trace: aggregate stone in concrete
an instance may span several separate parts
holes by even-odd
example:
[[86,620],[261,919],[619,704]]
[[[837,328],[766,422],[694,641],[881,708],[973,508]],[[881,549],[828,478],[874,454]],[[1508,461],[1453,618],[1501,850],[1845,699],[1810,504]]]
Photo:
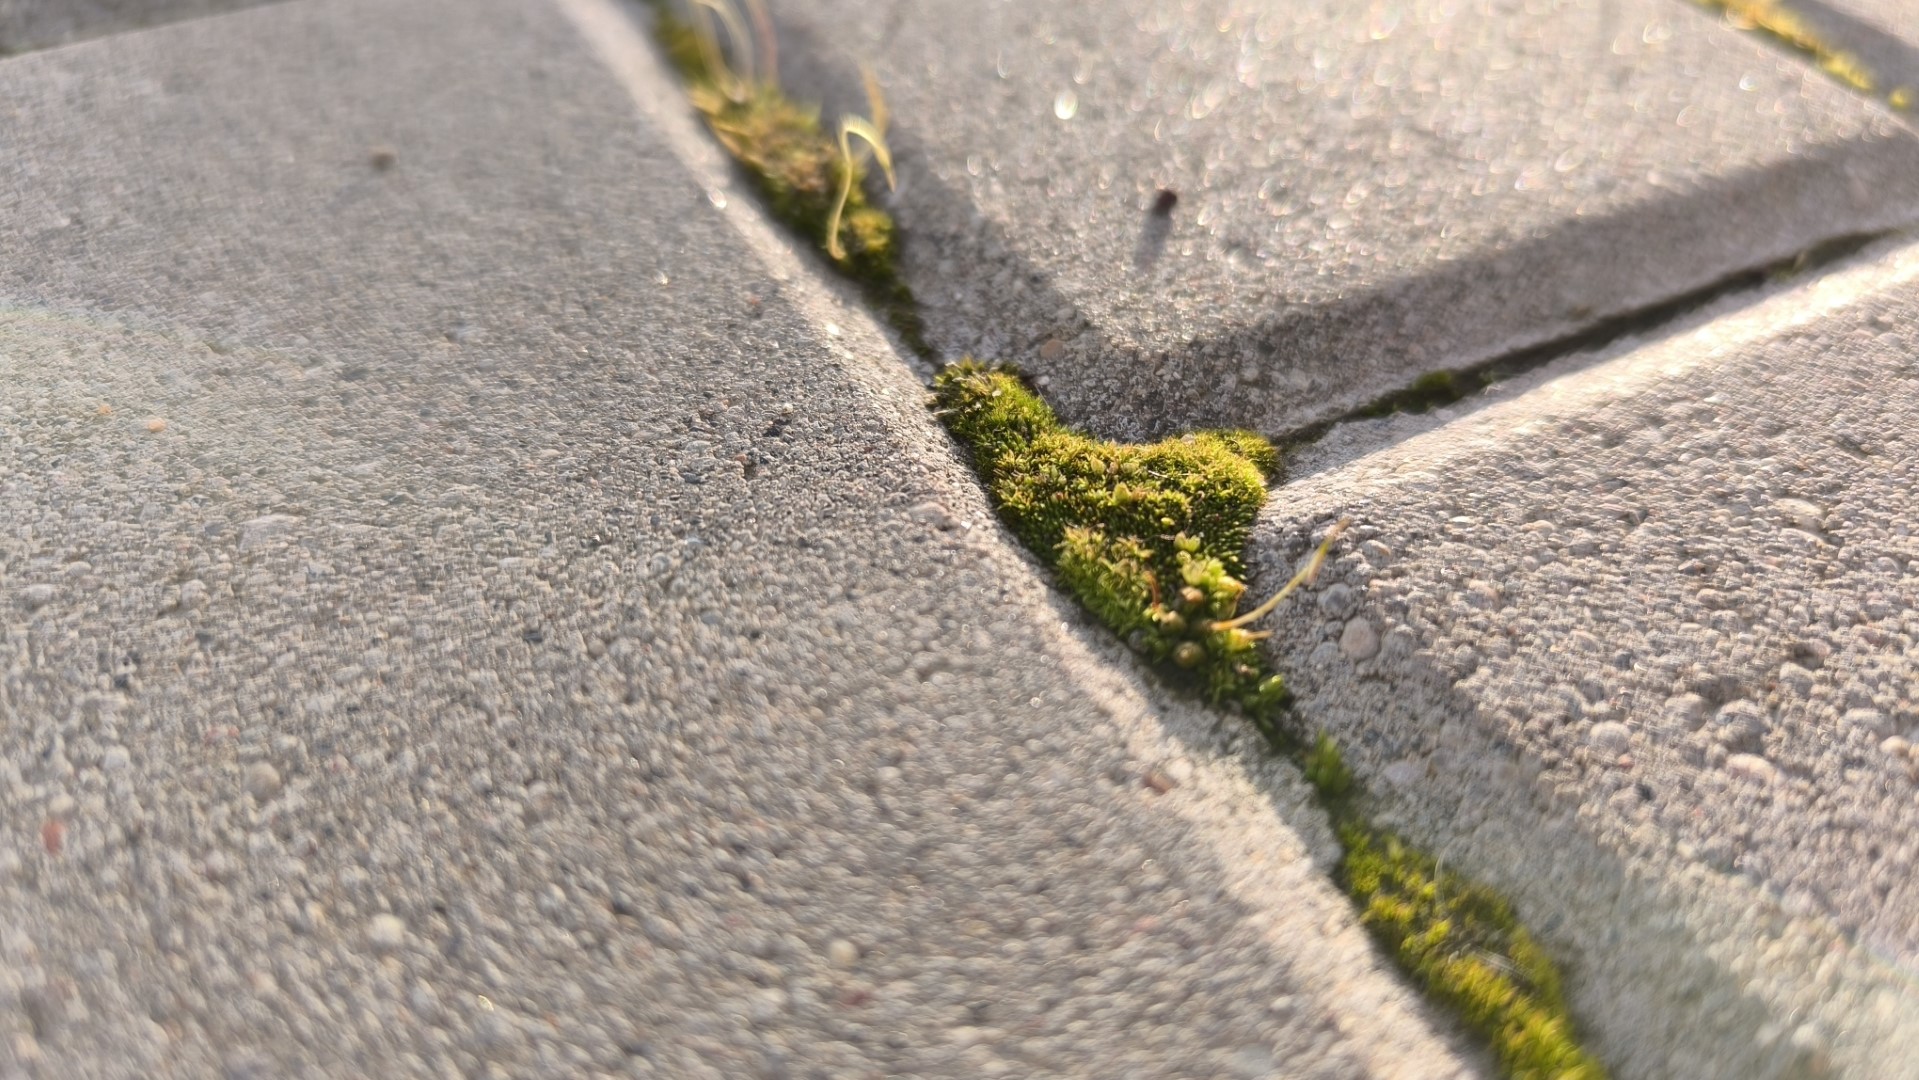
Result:
[[[1261,584],[1276,585],[1329,522],[1349,514],[1356,522],[1321,581],[1320,604],[1300,604],[1276,622],[1275,655],[1297,690],[1301,722],[1332,732],[1378,795],[1382,814],[1462,868],[1513,894],[1523,915],[1567,963],[1574,1005],[1621,1076],[1919,1076],[1919,875],[1919,731],[1919,504],[1919,249],[1907,248],[1489,404],[1462,405],[1439,427],[1277,490],[1254,540]],[[1325,597],[1349,589],[1361,602],[1330,613]]]
[[829,116],[861,107],[855,61],[870,62],[886,89],[901,172],[895,208],[909,234],[904,263],[939,350],[1019,362],[1072,421],[1127,438],[1224,423],[1284,433],[1365,404],[1431,370],[1466,366],[1575,332],[1842,237],[1912,220],[1919,189],[1919,145],[1885,110],[1712,14],[1672,0],[1491,0],[1462,4],[1355,4],[1341,0],[1128,0],[1050,4],[818,0],[773,5],[786,84],[802,96],[826,96]]
[[1287,769],[1239,766],[1207,712],[1161,700],[1064,606],[991,519],[976,486],[923,405],[923,390],[865,317],[824,290],[737,190],[622,9],[585,0],[304,0],[0,63],[4,275],[0,356],[0,1075],[48,1077],[276,1076],[1455,1076],[1481,1071],[1381,963],[1321,870],[1330,838]]
[[265,0],[0,0],[0,55],[29,51],[100,35],[162,24],[177,20],[211,15],[248,6]]

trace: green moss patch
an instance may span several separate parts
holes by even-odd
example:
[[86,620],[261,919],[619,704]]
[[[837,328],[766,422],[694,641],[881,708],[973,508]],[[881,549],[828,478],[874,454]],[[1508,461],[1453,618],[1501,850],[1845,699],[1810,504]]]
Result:
[[1143,446],[1102,441],[1071,430],[1010,370],[967,361],[947,367],[935,380],[935,405],[950,431],[971,451],[977,469],[1005,524],[1055,571],[1062,585],[1098,619],[1172,677],[1216,702],[1240,705],[1277,746],[1295,757],[1329,813],[1345,853],[1338,874],[1370,931],[1406,973],[1490,1043],[1506,1074],[1518,1080],[1602,1080],[1605,1071],[1577,1043],[1554,966],[1495,893],[1440,868],[1432,858],[1367,823],[1357,807],[1361,794],[1336,745],[1323,733],[1308,746],[1288,737],[1278,724],[1287,698],[1281,678],[1269,671],[1239,610],[1243,593],[1241,552],[1279,461],[1273,447],[1260,436],[1234,431],[1199,432]]
[[[655,32],[666,54],[682,76],[690,100],[721,145],[754,180],[773,216],[815,245],[835,268],[858,283],[908,346],[921,356],[931,356],[916,303],[897,269],[899,234],[893,216],[871,203],[865,188],[867,169],[862,158],[845,159],[835,138],[822,126],[819,108],[792,101],[776,84],[754,83],[728,88],[729,73],[714,70],[696,29],[657,2]],[[847,168],[854,171],[838,230],[841,251],[832,251],[826,234]]]
[[1181,683],[1197,687],[1211,702],[1239,704],[1268,730],[1285,697],[1283,682],[1269,671],[1254,644],[1262,635],[1235,624],[1243,593],[1241,554],[1279,459],[1269,442],[1246,431],[1203,431],[1142,446],[1099,440],[1069,429],[1012,371],[968,361],[949,366],[934,380],[936,407],[955,437],[969,448],[989,494],[1009,528],[1056,572],[1062,585],[1107,627]]
[[[1178,684],[1244,712],[1276,747],[1297,760],[1326,808],[1345,851],[1338,875],[1374,936],[1426,993],[1450,1007],[1491,1043],[1507,1076],[1526,1079],[1603,1080],[1603,1070],[1575,1041],[1556,970],[1496,895],[1440,868],[1433,859],[1368,824],[1356,807],[1362,796],[1333,742],[1323,735],[1305,746],[1281,727],[1287,692],[1256,646],[1266,634],[1248,628],[1316,570],[1341,523],[1306,570],[1260,607],[1243,614],[1243,549],[1281,459],[1267,439],[1243,430],[1202,431],[1140,446],[1101,440],[1070,429],[1011,370],[968,361],[946,367],[934,380],[935,406],[951,433],[967,448],[1002,519],[1086,609]],[[760,85],[714,68],[718,46],[659,5],[657,27],[661,43],[685,79],[689,97],[720,142],[756,182],[773,214],[817,245],[841,272],[860,282],[912,348],[929,357],[916,306],[897,273],[898,236],[891,217],[866,199],[863,166],[822,129],[818,110],[790,101],[771,81]],[[1457,400],[1481,382],[1443,372],[1425,377],[1390,402],[1393,409],[1423,409]],[[849,168],[852,174],[835,246],[825,235]]]
[[1337,875],[1377,942],[1429,997],[1452,1009],[1470,1029],[1488,1040],[1505,1075],[1516,1080],[1603,1080],[1607,1073],[1578,1043],[1556,966],[1518,922],[1509,905],[1494,892],[1438,865],[1435,859],[1365,821],[1356,804],[1358,788],[1332,740],[1321,733],[1301,763],[1331,817],[1344,854]]
[[[1877,80],[1861,58],[1825,39],[1799,14],[1777,0],[1696,0],[1701,6],[1722,12],[1736,26],[1764,34],[1789,49],[1803,55],[1832,77],[1860,93],[1873,94],[1878,91]],[[1902,110],[1910,108],[1912,91],[1899,86],[1885,96],[1889,103]]]

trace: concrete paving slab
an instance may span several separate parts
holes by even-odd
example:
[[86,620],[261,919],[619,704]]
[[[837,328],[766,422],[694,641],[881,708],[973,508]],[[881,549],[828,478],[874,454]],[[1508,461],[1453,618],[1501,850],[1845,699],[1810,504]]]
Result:
[[1919,426],[1919,249],[1908,248],[1486,405],[1458,406],[1442,425],[1279,489],[1254,540],[1262,583],[1282,582],[1315,533],[1340,514],[1357,520],[1313,599],[1278,619],[1275,651],[1297,690],[1303,722],[1332,732],[1379,795],[1385,819],[1516,897],[1522,916],[1567,958],[1573,1000],[1621,1076],[1919,1076],[1919,894],[1912,871],[1919,818],[1918,544],[1913,533]]
[[230,11],[270,0],[0,0],[0,55],[30,51],[92,37]]
[[1391,5],[1253,0],[1194,5],[1163,0],[1045,4],[807,2],[774,5],[786,85],[839,108],[861,108],[855,61],[872,63],[890,98],[901,184],[894,206],[908,233],[905,266],[941,351],[1015,361],[1037,376],[1066,416],[1108,435],[1136,437],[1205,425],[1238,424],[1280,434],[1341,413],[1436,369],[1475,364],[1643,308],[1831,239],[1910,221],[1919,187],[1919,145],[1885,112],[1702,10],[1665,0]]
[[0,907],[0,1074],[11,1076],[1446,1076],[1483,1074],[1380,963],[1321,869],[1331,842],[1289,769],[1240,765],[1211,714],[1159,697],[1100,635],[1086,631],[1002,532],[922,401],[923,390],[860,311],[831,296],[737,190],[622,11],[591,0],[299,0],[220,19],[101,40],[0,63],[5,308],[0,313]]

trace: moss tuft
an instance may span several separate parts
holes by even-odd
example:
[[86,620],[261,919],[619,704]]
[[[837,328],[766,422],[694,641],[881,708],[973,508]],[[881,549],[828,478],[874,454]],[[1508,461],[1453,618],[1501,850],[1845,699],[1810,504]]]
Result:
[[1353,779],[1336,744],[1323,731],[1316,738],[1303,763],[1303,771],[1307,780],[1311,782],[1323,801],[1329,808],[1342,806],[1352,790]]
[[[1860,57],[1829,42],[1799,14],[1777,0],[1696,0],[1702,7],[1723,12],[1727,19],[1742,28],[1761,32],[1788,48],[1803,54],[1829,75],[1856,91],[1869,94],[1876,92],[1877,83],[1871,71]],[[1895,99],[1903,88],[1896,88],[1887,96],[1896,109],[1903,107]]]
[[1339,875],[1360,910],[1362,921],[1396,960],[1432,996],[1454,1009],[1469,1026],[1489,1040],[1505,1073],[1516,1080],[1602,1080],[1604,1068],[1577,1044],[1555,967],[1517,921],[1507,904],[1492,892],[1441,869],[1431,857],[1357,821],[1348,819],[1338,827],[1345,853]]
[[1439,370],[1422,374],[1401,390],[1392,392],[1356,411],[1356,415],[1368,418],[1381,418],[1398,413],[1422,413],[1460,401],[1490,383],[1486,373]]
[[[922,356],[930,355],[917,305],[897,269],[899,239],[893,216],[870,202],[865,191],[866,168],[862,157],[844,157],[837,141],[822,125],[818,108],[794,102],[772,83],[740,83],[730,72],[715,70],[711,58],[716,55],[695,26],[673,14],[662,0],[656,0],[656,36],[685,83],[689,98],[723,146],[756,182],[772,215],[816,245],[838,270],[859,283],[912,350]],[[837,252],[825,234],[849,167],[853,173],[837,232]]]
[[[724,147],[757,181],[774,216],[812,238],[820,238],[831,214],[846,166],[835,139],[821,126],[819,109],[794,103],[776,85],[748,85],[739,101],[727,94],[724,74],[713,69],[694,26],[663,10],[658,15],[657,32],[668,55],[686,81],[689,97]],[[863,282],[897,282],[895,227],[891,216],[871,205],[863,189],[865,166],[857,159],[851,163],[854,175],[841,229],[844,257],[833,260],[842,271]]]
[[1009,529],[1058,572],[1062,585],[1129,645],[1214,702],[1235,702],[1262,719],[1271,717],[1285,701],[1284,683],[1269,672],[1255,645],[1261,635],[1232,624],[1244,591],[1240,555],[1279,459],[1269,442],[1249,431],[1201,432],[1142,446],[1098,440],[1066,428],[1049,408],[1010,371],[967,361],[947,367],[934,381],[936,404],[950,431],[971,450],[978,471]]

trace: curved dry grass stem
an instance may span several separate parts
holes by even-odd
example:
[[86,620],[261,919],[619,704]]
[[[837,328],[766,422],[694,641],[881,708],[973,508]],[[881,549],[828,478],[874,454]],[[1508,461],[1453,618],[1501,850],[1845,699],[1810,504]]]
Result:
[[[755,68],[755,38],[732,0],[690,0],[696,36],[707,66],[715,82],[728,99],[742,104],[750,97],[752,89],[759,82]],[[712,23],[715,18],[724,27],[727,37],[744,69],[744,74],[736,73],[721,49]]]
[[773,22],[763,0],[745,0],[746,5],[756,37],[762,48],[757,58],[757,75],[764,85],[777,87],[779,83],[777,36]]
[[1219,621],[1212,624],[1215,630],[1234,629],[1254,622],[1268,614],[1301,585],[1311,583],[1317,576],[1329,554],[1332,545],[1352,522],[1352,518],[1342,518],[1329,530],[1306,567],[1300,570],[1289,582],[1270,598],[1253,610],[1230,620]]
[[866,150],[856,159],[850,139],[856,136],[868,146],[884,172],[890,190],[897,187],[890,149],[885,140],[884,132],[889,116],[884,97],[871,68],[863,64],[861,68],[872,120],[849,114],[842,118],[839,134],[839,145],[842,158],[841,185],[827,225],[826,250],[834,260],[843,260],[848,256],[839,238],[844,211]]
[[861,62],[860,69],[864,89],[869,102],[869,112],[873,126],[883,135],[889,125],[890,115],[885,98],[877,78],[870,65]]

